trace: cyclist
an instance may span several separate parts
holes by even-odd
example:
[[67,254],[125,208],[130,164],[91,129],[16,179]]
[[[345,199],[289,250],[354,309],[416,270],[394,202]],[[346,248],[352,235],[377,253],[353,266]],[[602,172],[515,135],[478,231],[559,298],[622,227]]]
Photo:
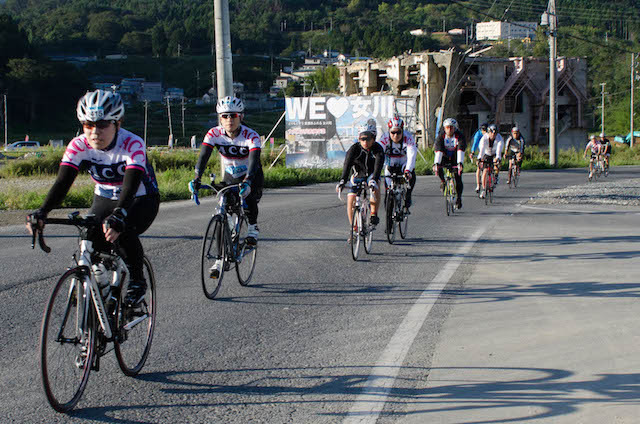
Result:
[[[474,155],[478,150],[479,143],[482,138],[487,132],[487,127],[488,127],[487,123],[482,123],[481,127],[477,130],[473,137],[473,142],[471,150],[469,157],[472,162],[475,160]],[[479,193],[480,189],[480,178],[481,170],[478,162],[476,172],[476,193]]]
[[[353,144],[347,152],[344,163],[341,179],[336,187],[336,191],[339,192],[345,187],[346,181],[350,178],[352,183],[366,179],[371,190],[371,224],[376,225],[380,222],[377,213],[377,207],[379,203],[380,196],[379,189],[379,181],[384,161],[384,149],[380,144],[375,142],[375,126],[366,123],[358,127],[358,142]],[[355,185],[352,185],[351,189],[348,195],[347,208],[349,223],[352,223],[353,212],[356,196]]]
[[479,197],[484,199],[486,195],[488,173],[491,172],[491,166],[493,165],[496,175],[496,181],[499,170],[501,154],[504,141],[501,135],[497,133],[497,126],[493,124],[488,126],[487,133],[482,138],[479,145],[479,152],[477,157],[479,161],[482,161],[482,190]]
[[457,165],[458,171],[454,173],[457,197],[456,204],[458,209],[462,209],[462,203],[461,198],[463,190],[462,176],[464,156],[466,145],[466,141],[464,135],[459,131],[457,121],[452,118],[446,118],[443,123],[444,131],[439,134],[435,141],[434,148],[435,157],[434,158],[434,170],[441,180],[441,190],[445,189],[445,183],[443,167],[451,169]]
[[415,164],[417,153],[417,146],[413,135],[408,131],[404,129],[404,122],[399,116],[393,116],[388,123],[389,133],[383,135],[378,143],[383,147],[385,155],[385,183],[387,188],[391,187],[391,180],[389,177],[395,169],[398,172],[403,172],[406,181],[408,182],[409,186],[406,192],[406,202],[407,214],[412,202],[412,191],[416,183]]
[[583,156],[586,159],[587,151],[591,151],[590,157],[589,168],[589,178],[591,179],[593,175],[593,166],[594,160],[600,161],[600,156],[602,149],[602,145],[598,139],[595,135],[591,135],[590,140],[587,144]]
[[522,136],[518,127],[514,126],[511,131],[511,135],[509,137],[506,142],[504,154],[503,159],[509,159],[509,168],[508,179],[507,184],[510,184],[511,172],[512,167],[516,165],[516,160],[519,167],[521,165],[524,153],[525,145],[525,141],[523,136]]
[[600,137],[600,141],[602,145],[602,156],[607,169],[609,166],[609,161],[612,150],[612,146],[610,140],[606,138],[605,134],[601,132]]
[[258,213],[258,203],[262,196],[264,177],[260,160],[261,148],[261,140],[257,132],[242,124],[244,116],[244,103],[236,97],[227,96],[217,101],[216,110],[221,124],[212,128],[205,135],[198,160],[195,169],[195,176],[192,181],[194,189],[200,189],[201,179],[214,148],[218,149],[221,159],[221,167],[223,171],[223,181],[228,184],[236,184],[243,183],[239,194],[246,200],[246,212],[249,223],[246,241],[250,244],[256,244],[259,234],[257,223]]
[[95,183],[93,202],[88,213],[93,214],[103,223],[101,231],[88,232],[85,237],[93,242],[93,248],[99,251],[108,249],[108,244],[118,240],[130,273],[130,281],[125,299],[126,305],[135,306],[143,300],[147,287],[143,272],[143,249],[138,236],[148,229],[156,217],[159,207],[159,196],[157,183],[152,165],[147,160],[146,147],[143,139],[121,127],[122,119],[125,113],[123,102],[119,94],[101,90],[95,90],[84,95],[77,104],[77,118],[81,122],[83,133],[69,143],[63,156],[56,179],[40,208],[27,217],[27,227],[31,233],[30,223],[33,217],[41,229],[44,225],[43,220],[64,199],[80,170],[87,169]]

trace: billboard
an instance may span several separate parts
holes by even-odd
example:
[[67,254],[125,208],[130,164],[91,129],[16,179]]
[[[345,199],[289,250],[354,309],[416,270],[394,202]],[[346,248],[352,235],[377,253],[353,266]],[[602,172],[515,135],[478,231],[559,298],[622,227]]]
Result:
[[287,153],[286,167],[307,167],[338,168],[342,167],[346,151],[356,140],[358,127],[372,119],[377,123],[378,140],[387,129],[387,122],[395,114],[409,118],[405,120],[411,132],[413,129],[415,110],[415,99],[396,100],[394,96],[353,96],[349,97],[298,97],[285,99],[285,112]]

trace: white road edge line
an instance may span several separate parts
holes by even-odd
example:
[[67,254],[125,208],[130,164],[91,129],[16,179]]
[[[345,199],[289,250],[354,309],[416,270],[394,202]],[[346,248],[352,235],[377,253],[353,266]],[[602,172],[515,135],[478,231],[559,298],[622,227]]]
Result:
[[[560,213],[569,213],[592,214],[598,214],[602,212],[598,211],[578,210],[573,209],[551,208],[547,207],[533,206],[521,204],[519,207],[525,209],[557,212]],[[602,205],[605,206],[607,205]]]
[[430,311],[451,278],[465,257],[495,219],[492,219],[479,229],[468,239],[445,265],[421,294],[409,311],[379,358],[376,365],[372,370],[361,393],[357,398],[349,413],[344,420],[344,424],[367,423],[372,424],[376,422],[385,404],[406,356],[414,340],[424,323]]

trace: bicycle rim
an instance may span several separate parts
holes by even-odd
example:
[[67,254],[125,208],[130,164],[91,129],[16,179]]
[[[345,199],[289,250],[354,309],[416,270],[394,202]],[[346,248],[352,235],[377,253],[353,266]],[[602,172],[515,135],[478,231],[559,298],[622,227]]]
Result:
[[449,216],[451,207],[448,192],[448,186],[449,185],[445,186],[444,199],[445,197],[445,207],[446,215]]
[[519,180],[519,171],[520,170],[516,169],[512,178],[512,180],[514,188],[518,188],[517,187]]
[[402,221],[398,223],[399,230],[401,238],[404,239],[407,237],[408,223],[408,217],[409,217],[406,213],[402,212]]
[[[203,291],[206,297],[210,299],[214,299],[220,289],[225,270],[224,265],[226,262],[226,255],[224,243],[225,232],[223,230],[224,220],[218,215],[211,217],[203,240],[201,254],[201,280]],[[219,271],[219,275],[217,279],[210,277],[210,268],[215,265],[217,259],[223,259],[223,265]]]
[[[87,384],[94,354],[95,338],[95,320],[91,318],[93,305],[88,301],[85,305],[84,290],[82,282],[84,276],[80,268],[73,268],[64,273],[54,288],[43,316],[40,341],[40,359],[42,383],[47,399],[52,407],[59,412],[67,412],[77,404]],[[80,355],[83,350],[86,355]]]
[[450,180],[449,187],[449,201],[451,212],[453,215],[455,212],[455,204],[456,206],[455,199],[456,195],[455,186],[453,180]]
[[371,216],[369,208],[362,208],[363,214],[362,219],[362,229],[361,234],[364,245],[365,252],[368,254],[371,252],[372,244],[372,238],[373,232],[371,226]]
[[359,250],[360,244],[360,234],[361,224],[360,219],[361,217],[359,208],[354,208],[353,215],[350,227],[351,235],[350,241],[351,247],[351,251],[352,257],[354,261],[358,259]]
[[126,285],[122,287],[121,294],[116,313],[117,321],[115,344],[115,351],[118,363],[123,373],[128,376],[135,376],[141,371],[148,357],[150,350],[154,333],[156,312],[156,282],[154,273],[149,260],[145,256],[143,270],[147,288],[144,300],[135,308],[124,307],[124,299],[126,295]]
[[388,242],[392,245],[395,240],[395,230],[396,224],[394,214],[395,205],[394,204],[395,201],[393,193],[390,193],[387,200],[386,207],[386,233]]
[[488,195],[489,193],[489,203],[492,203],[493,201],[493,189],[489,190]]
[[257,245],[251,245],[246,243],[246,239],[248,228],[248,222],[247,217],[243,216],[240,218],[238,234],[234,244],[236,248],[236,272],[239,283],[243,286],[247,286],[250,282],[254,271],[257,255]]

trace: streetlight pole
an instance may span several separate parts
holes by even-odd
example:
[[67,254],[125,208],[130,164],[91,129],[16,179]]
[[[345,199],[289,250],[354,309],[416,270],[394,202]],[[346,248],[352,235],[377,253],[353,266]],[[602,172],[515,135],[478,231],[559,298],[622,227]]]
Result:
[[556,60],[557,56],[556,45],[557,26],[555,0],[549,0],[548,9],[550,31],[549,36],[550,55],[549,62],[549,82],[550,86],[549,93],[549,164],[556,167],[557,161],[556,119],[557,115],[556,110],[557,107],[556,102]]
[[7,96],[6,91],[3,96],[4,102],[4,128],[5,148],[6,148],[8,144],[8,121],[7,116],[8,118],[7,111]]
[[630,147],[632,148],[634,145],[634,96],[635,74],[635,65],[636,67],[635,58],[636,54],[632,52],[631,57],[631,89],[630,112]]
[[601,83],[601,112],[601,134],[605,134],[605,106],[604,101],[605,89],[606,83]]

